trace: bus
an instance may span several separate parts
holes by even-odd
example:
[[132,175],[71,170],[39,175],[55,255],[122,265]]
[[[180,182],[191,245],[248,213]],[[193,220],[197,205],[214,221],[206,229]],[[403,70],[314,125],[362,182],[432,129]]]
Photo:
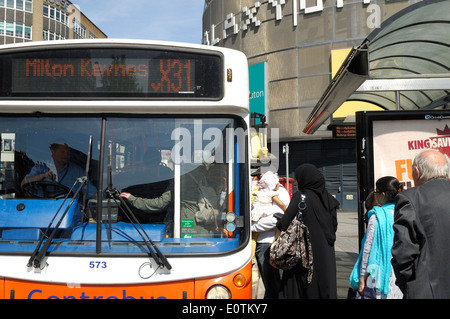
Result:
[[156,299],[251,298],[251,260],[249,170],[249,111],[248,68],[246,56],[239,51],[200,45],[151,41],[104,39],[34,42],[0,46],[0,299]]

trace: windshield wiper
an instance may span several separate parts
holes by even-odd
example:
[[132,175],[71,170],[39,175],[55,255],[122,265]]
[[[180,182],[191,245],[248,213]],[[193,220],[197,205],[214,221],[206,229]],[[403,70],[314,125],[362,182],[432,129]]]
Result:
[[[125,207],[122,210],[127,218],[133,226],[143,240],[148,249],[151,256],[155,261],[161,268],[165,266],[169,271],[172,267],[165,256],[158,248],[151,239],[143,228],[130,208],[127,203],[120,195],[119,191],[114,188],[107,188],[106,192],[116,203],[120,207]],[[118,198],[122,206],[117,203]]]
[[[35,248],[28,262],[27,267],[33,266],[36,268],[40,268],[42,260],[47,252],[56,233],[60,225],[66,214],[72,205],[75,199],[78,198],[78,195],[84,184],[86,187],[83,196],[82,209],[84,214],[86,214],[86,199],[88,179],[90,169],[90,165],[92,154],[92,141],[93,139],[91,135],[89,138],[89,146],[87,158],[86,169],[86,176],[78,178],[74,183],[72,187],[65,197],[63,201],[55,214],[51,220],[47,228],[44,232],[42,237]],[[66,201],[74,189],[78,182],[79,186],[76,192],[73,196],[72,199],[67,207],[53,230],[49,236],[48,234],[52,225]],[[39,251],[40,248],[43,242],[47,237],[47,240],[43,248]]]
[[[41,268],[41,262],[48,250],[54,237],[60,226],[62,221],[83,187],[87,181],[87,177],[79,177],[74,183],[70,191],[67,195],[50,222],[42,237],[35,248],[28,262],[27,267],[33,266],[36,268]],[[63,213],[55,226],[49,236],[48,234],[54,221],[59,213],[61,209],[72,192],[75,187],[79,182],[80,184],[72,199]],[[47,240],[41,250],[39,250],[43,242],[47,237]]]
[[[108,201],[112,200],[114,200],[118,207],[122,207],[122,210],[129,221],[138,233],[143,240],[148,249],[151,256],[155,261],[159,267],[163,268],[165,266],[169,271],[172,267],[166,257],[161,252],[150,238],[147,233],[139,222],[127,203],[120,195],[119,191],[113,187],[112,174],[112,148],[111,143],[109,148],[108,165],[108,187],[106,190],[108,197]],[[108,216],[109,232],[112,231],[110,218],[111,214],[111,207],[109,202],[108,203]],[[117,202],[117,198],[120,201],[121,205]],[[107,237],[111,237],[110,233]]]

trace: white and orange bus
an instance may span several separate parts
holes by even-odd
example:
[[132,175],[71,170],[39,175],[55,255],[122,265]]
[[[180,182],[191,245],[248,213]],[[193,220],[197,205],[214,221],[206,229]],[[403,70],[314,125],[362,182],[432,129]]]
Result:
[[251,251],[249,206],[248,69],[246,57],[241,52],[215,47],[175,43],[109,39],[105,40],[74,40],[4,45],[0,49],[0,299],[119,299],[199,298],[251,298]]

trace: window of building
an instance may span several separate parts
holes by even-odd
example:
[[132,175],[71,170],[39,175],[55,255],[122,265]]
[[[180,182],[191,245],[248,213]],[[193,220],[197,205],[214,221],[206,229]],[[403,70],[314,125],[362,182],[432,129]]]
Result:
[[25,25],[25,33],[24,35],[25,39],[30,39],[31,41],[31,26]]
[[81,24],[78,20],[74,19],[73,20],[73,26],[74,34],[78,36],[80,38],[85,38],[86,30],[87,29],[83,26]]
[[16,23],[15,34],[16,38],[17,37],[23,38],[24,33],[23,32],[24,26],[25,25]]
[[27,39],[31,39],[31,33],[32,27],[31,26],[13,22],[8,22],[0,20],[0,35],[4,35],[21,38]]
[[0,7],[4,7],[23,11],[32,12],[32,0],[0,0]]
[[51,41],[56,40],[65,40],[65,37],[55,32],[47,30],[43,30],[43,40],[47,40]]
[[57,8],[51,6],[47,4],[43,4],[43,15],[44,17],[52,19],[62,23],[65,25],[69,24],[68,23],[68,14],[65,12]]
[[6,22],[6,33],[4,33],[8,36],[14,36],[14,22]]

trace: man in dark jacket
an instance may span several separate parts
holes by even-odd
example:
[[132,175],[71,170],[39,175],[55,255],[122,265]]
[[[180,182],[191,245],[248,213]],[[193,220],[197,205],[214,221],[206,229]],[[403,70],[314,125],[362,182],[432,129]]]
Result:
[[450,298],[450,250],[448,246],[450,239],[450,206],[449,157],[435,150],[426,150],[417,155],[413,163],[413,179],[416,187],[407,190],[397,195],[394,219],[394,229],[395,233],[392,251],[393,258],[392,263],[397,280],[396,283],[404,293],[404,298]]

